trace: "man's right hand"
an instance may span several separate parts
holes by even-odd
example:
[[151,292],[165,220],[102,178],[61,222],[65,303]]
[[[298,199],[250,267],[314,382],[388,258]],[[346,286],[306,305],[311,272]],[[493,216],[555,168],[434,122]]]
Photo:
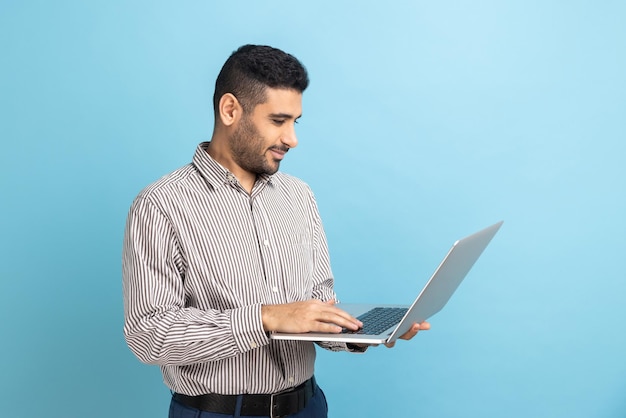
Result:
[[340,333],[343,328],[355,331],[364,325],[358,320],[350,315],[346,312],[334,306],[334,301],[322,302],[323,301],[312,299],[314,300],[275,305],[262,305],[261,311],[263,326],[265,331],[271,331],[297,333],[314,332],[321,332]]

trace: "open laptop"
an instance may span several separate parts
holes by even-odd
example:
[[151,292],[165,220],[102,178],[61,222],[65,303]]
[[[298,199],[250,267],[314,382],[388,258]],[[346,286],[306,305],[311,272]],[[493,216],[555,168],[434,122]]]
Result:
[[285,333],[275,332],[270,334],[270,338],[280,340],[296,340],[341,342],[371,344],[379,344],[392,342],[409,330],[413,323],[421,323],[440,311],[445,305],[489,243],[504,222],[501,221],[455,242],[434,273],[419,294],[411,306],[380,304],[339,304],[335,305],[359,319],[364,325],[362,329],[358,331],[345,330],[341,333]]

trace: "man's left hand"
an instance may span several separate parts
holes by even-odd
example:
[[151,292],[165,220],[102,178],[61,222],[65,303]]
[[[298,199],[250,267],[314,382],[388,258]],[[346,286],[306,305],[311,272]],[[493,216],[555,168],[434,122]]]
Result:
[[[425,321],[421,323],[415,323],[406,333],[399,337],[399,339],[408,340],[412,339],[420,331],[425,331],[430,329],[430,324]],[[371,346],[378,346],[378,344],[363,344],[355,343],[354,345],[359,347],[364,348]],[[387,343],[384,345],[388,348],[394,348],[395,342]]]
[[[406,333],[399,337],[399,339],[408,340],[412,339],[420,331],[425,331],[430,329],[430,324],[425,321],[421,323],[415,323]],[[395,344],[395,341],[384,345],[389,348],[393,348]]]

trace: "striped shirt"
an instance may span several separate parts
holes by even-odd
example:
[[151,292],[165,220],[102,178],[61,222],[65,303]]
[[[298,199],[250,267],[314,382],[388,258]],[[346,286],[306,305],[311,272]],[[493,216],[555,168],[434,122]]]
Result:
[[[273,393],[298,385],[313,375],[315,348],[311,342],[271,341],[261,325],[261,304],[279,304],[316,298],[322,300],[335,299],[327,243],[313,194],[305,182],[280,172],[259,176],[249,195],[232,174],[206,153],[207,142],[198,146],[191,163],[164,177],[140,192],[129,210],[123,246],[123,284],[125,313],[124,334],[131,351],[143,362],[160,365],[166,384],[175,392],[191,395],[210,393],[232,394],[255,393]],[[334,351],[346,350],[345,344],[322,343],[323,347]]]

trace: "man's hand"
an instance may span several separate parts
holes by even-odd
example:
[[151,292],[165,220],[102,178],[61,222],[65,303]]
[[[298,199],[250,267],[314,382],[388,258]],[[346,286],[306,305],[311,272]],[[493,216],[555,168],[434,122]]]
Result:
[[295,333],[314,332],[319,332],[340,333],[343,328],[355,331],[362,327],[362,323],[344,311],[334,306],[334,301],[323,302],[315,299],[313,300],[275,305],[263,305],[261,309],[262,321],[265,331],[291,332]]
[[[399,339],[408,340],[412,339],[420,331],[430,330],[430,324],[425,321],[421,323],[415,323],[406,333],[399,337]],[[395,340],[394,342],[385,344],[386,347],[391,348],[395,345]]]
[[[406,333],[399,337],[399,339],[409,340],[413,338],[420,331],[430,330],[430,324],[425,321],[421,323],[415,323]],[[378,344],[357,344],[359,343],[353,345],[363,348],[371,346],[378,346]],[[395,340],[394,342],[385,344],[386,348],[393,348],[395,345]]]

